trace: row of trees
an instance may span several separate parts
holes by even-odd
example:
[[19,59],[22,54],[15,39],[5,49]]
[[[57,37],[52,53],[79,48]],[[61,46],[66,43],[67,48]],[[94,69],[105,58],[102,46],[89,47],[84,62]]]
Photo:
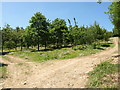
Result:
[[27,26],[25,29],[21,27],[17,27],[14,29],[10,27],[11,26],[7,24],[5,27],[1,28],[0,32],[2,35],[2,50],[5,48],[11,49],[15,48],[17,51],[17,47],[21,47],[21,51],[22,49],[22,47],[28,47],[26,48],[37,46],[38,48],[38,50],[40,50],[39,48],[40,46],[45,47],[45,50],[47,47],[52,48],[60,48],[66,46],[73,46],[83,44],[90,44],[98,40],[108,40],[109,36],[110,38],[112,34],[112,32],[109,32],[105,29],[100,27],[100,25],[95,22],[94,24],[88,27],[88,26],[85,27],[84,25],[80,27],[77,25],[75,17],[74,20],[75,26],[71,25],[71,22],[68,18],[68,22],[69,24],[67,27],[66,22],[64,19],[57,18],[51,22],[50,20],[47,20],[47,18],[39,12],[38,12],[32,16],[29,22],[30,22],[30,26]]

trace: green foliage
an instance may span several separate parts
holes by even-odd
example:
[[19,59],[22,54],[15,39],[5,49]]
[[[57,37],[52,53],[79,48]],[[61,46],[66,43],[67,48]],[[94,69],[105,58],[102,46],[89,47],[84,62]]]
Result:
[[66,23],[64,19],[62,19],[56,18],[53,22],[52,20],[51,28],[52,26],[51,30],[52,28],[52,33],[51,31],[52,35],[55,35],[51,37],[54,37],[51,39],[54,39],[54,44],[56,44],[57,48],[61,47],[61,46],[66,44],[67,41],[68,29],[66,25]]
[[114,25],[114,27],[113,32],[114,36],[119,36],[120,38],[120,1],[116,0],[118,1],[115,0],[115,2],[111,2],[113,3],[108,7],[109,11],[105,13],[107,13],[108,14],[111,21]]
[[28,21],[32,24],[30,25],[32,29],[33,27],[35,29],[34,32],[37,38],[38,50],[39,52],[39,47],[40,41],[42,45],[45,45],[45,49],[46,49],[48,38],[48,34],[49,32],[47,26],[48,28],[49,23],[47,21],[45,16],[43,15],[41,14],[43,13],[37,12],[37,13],[33,15],[35,16],[32,16],[30,21]]
[[[96,21],[95,20],[94,24],[88,27],[88,26],[85,27],[84,25],[80,27],[78,26],[75,18],[73,18],[75,25],[73,26],[71,25],[71,21],[68,19],[69,26],[66,25],[66,21],[63,19],[57,18],[51,22],[50,20],[47,20],[47,18],[39,12],[36,12],[31,18],[29,22],[30,22],[30,26],[28,26],[24,29],[21,27],[17,27],[14,29],[10,27],[11,26],[7,24],[6,26],[2,28],[0,33],[2,34],[2,53],[4,48],[4,50],[6,49],[10,50],[11,49],[17,51],[17,48],[20,47],[22,52],[23,48],[29,49],[29,47],[35,48],[37,45],[38,52],[40,49],[38,48],[42,47],[46,47],[44,48],[45,50],[49,49],[66,47],[71,46],[77,49],[82,49],[86,48],[82,46],[83,45],[90,45],[95,42],[99,40],[103,40],[108,41],[111,36],[112,36],[112,32],[109,32],[105,29],[100,27],[100,25],[96,23]],[[95,44],[94,46],[93,44],[93,48],[96,48]],[[80,46],[74,47],[77,45],[81,45],[81,46]]]
[[120,30],[116,28],[113,28],[113,36],[119,36],[120,38]]
[[73,46],[73,50],[83,50],[87,48],[87,46],[85,45],[78,45],[74,47]]
[[93,49],[96,49],[98,44],[98,43],[95,42],[93,43],[92,44]]

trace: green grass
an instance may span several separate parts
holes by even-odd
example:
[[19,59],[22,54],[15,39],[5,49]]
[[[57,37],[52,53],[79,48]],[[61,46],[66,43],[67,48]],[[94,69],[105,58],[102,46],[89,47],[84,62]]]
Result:
[[11,59],[6,56],[2,56],[2,57],[4,60],[8,60],[9,61]]
[[84,50],[72,50],[72,48],[63,48],[61,49],[57,49],[52,51],[48,51],[36,52],[23,52],[25,51],[20,52],[16,52],[11,55],[19,56],[20,58],[24,58],[28,60],[37,61],[42,62],[43,61],[52,60],[59,59],[59,60],[63,59],[67,59],[76,57],[80,56],[84,56],[96,53],[97,52],[101,50],[88,48]]
[[[106,61],[100,64],[95,68],[94,69],[94,70],[89,73],[89,78],[88,82],[86,86],[90,88],[117,88],[118,87],[116,83],[118,82],[111,80],[114,79],[109,76],[112,75],[113,73],[113,75],[118,72],[118,65],[120,68],[120,65],[116,64],[111,64],[110,61]],[[114,83],[116,84],[113,84]]]
[[21,66],[25,64],[23,63],[18,63],[17,65]]
[[[102,47],[104,46],[99,47],[103,49],[101,49],[97,48],[99,49],[93,49],[92,45],[87,45],[86,48],[81,50],[81,45],[78,45],[76,49],[74,51],[74,47],[72,50],[72,47],[67,48],[57,49],[49,51],[41,51],[37,52],[36,50],[36,52],[32,52],[28,50],[26,51],[22,51],[10,53],[12,55],[17,56],[21,58],[23,58],[27,60],[41,62],[49,60],[60,60],[72,58],[81,56],[85,56],[97,53],[98,52],[99,52],[104,49],[108,47]],[[114,44],[109,44],[109,48],[110,47]]]
[[0,80],[2,78],[6,78],[8,76],[6,75],[7,71],[6,66],[0,66]]

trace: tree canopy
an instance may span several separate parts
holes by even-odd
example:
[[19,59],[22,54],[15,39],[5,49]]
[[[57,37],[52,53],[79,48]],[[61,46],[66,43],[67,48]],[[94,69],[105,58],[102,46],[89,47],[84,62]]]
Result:
[[106,12],[109,16],[110,19],[114,26],[113,32],[114,34],[114,36],[119,36],[120,38],[120,1],[116,0],[113,2],[112,3],[108,8],[109,10],[110,11]]
[[69,25],[67,25],[67,23],[64,19],[58,18],[57,18],[52,21],[51,21],[45,17],[42,13],[38,12],[31,17],[29,21],[30,25],[25,28],[21,27],[16,27],[14,30],[9,24],[5,25],[5,27],[1,28],[0,32],[2,35],[2,52],[4,48],[5,49],[13,49],[17,50],[17,47],[20,47],[22,51],[23,47],[29,48],[30,47],[36,47],[37,45],[38,51],[40,50],[39,47],[46,47],[43,49],[52,48],[60,48],[68,46],[73,46],[71,47],[78,45],[82,45],[91,44],[99,40],[105,40],[107,41],[112,35],[112,33],[107,31],[106,29],[100,27],[100,25],[95,22],[94,24],[88,27],[89,26],[78,26],[78,25],[75,18],[73,18],[74,22],[74,25],[71,25],[71,22],[69,18],[68,21]]

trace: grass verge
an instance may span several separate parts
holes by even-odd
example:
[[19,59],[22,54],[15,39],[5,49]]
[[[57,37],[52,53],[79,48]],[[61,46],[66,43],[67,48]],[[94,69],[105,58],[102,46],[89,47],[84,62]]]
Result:
[[111,64],[110,61],[106,61],[102,63],[97,66],[94,70],[89,73],[89,79],[87,84],[86,87],[91,88],[118,88],[118,69],[120,66],[119,64]]
[[7,71],[6,66],[0,66],[0,79],[2,79],[3,77],[3,79],[7,77]]

